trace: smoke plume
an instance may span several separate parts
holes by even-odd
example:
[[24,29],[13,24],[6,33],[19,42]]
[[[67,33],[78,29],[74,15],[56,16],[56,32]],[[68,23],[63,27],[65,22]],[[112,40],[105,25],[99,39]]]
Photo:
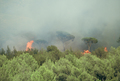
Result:
[[27,42],[34,40],[32,41],[39,39],[46,40],[49,44],[47,45],[56,45],[60,50],[64,49],[61,47],[63,46],[60,40],[57,39],[55,32],[58,31],[64,31],[69,33],[75,36],[75,40],[72,42],[73,41],[69,41],[66,45],[66,49],[68,49],[71,47],[75,50],[87,50],[87,47],[81,39],[84,37],[94,37],[98,39],[98,43],[91,46],[91,50],[93,50],[99,47],[103,46],[108,48],[108,51],[111,46],[118,47],[120,44],[116,42],[120,35],[120,0],[91,0],[93,1],[87,0],[0,0],[0,48],[7,48],[7,44],[11,49],[15,46],[17,50],[25,50]]

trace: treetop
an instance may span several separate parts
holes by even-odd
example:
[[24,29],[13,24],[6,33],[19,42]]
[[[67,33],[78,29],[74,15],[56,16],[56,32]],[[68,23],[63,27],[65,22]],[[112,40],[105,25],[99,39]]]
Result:
[[89,42],[93,43],[97,43],[99,41],[95,38],[91,37],[84,37],[86,38],[82,38],[82,40],[88,43],[91,43]]
[[60,31],[55,32],[57,33],[57,37],[64,42],[67,41],[72,40],[73,41],[75,37],[75,36],[72,35],[66,32]]

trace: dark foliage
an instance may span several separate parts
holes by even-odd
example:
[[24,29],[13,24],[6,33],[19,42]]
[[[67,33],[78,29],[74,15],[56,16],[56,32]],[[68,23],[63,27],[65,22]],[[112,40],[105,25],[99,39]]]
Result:
[[91,37],[86,37],[81,39],[85,42],[86,45],[87,43],[88,49],[90,51],[91,44],[95,43],[95,44],[99,41],[95,38]]
[[72,35],[66,32],[60,31],[55,32],[57,33],[57,36],[63,43],[67,41],[72,40],[73,41],[75,37],[75,36]]
[[1,55],[5,54],[5,50],[2,48],[0,51],[0,55]]
[[47,47],[47,52],[55,51],[59,51],[56,46],[52,45]]
[[67,81],[67,75],[62,73],[58,75],[56,79],[56,81]]
[[91,54],[96,56],[102,59],[102,58],[106,58],[108,54],[108,53],[104,51],[104,47],[100,47],[96,49],[95,50],[94,52],[93,50]]
[[[29,68],[28,72],[31,71],[29,66],[32,66],[33,68],[34,63],[33,60],[36,61],[36,65],[40,67],[44,66],[43,67],[43,71],[42,69],[41,72],[44,71],[46,72],[40,77],[44,76],[48,77],[51,73],[51,80],[60,81],[101,81],[119,81],[120,79],[120,58],[120,47],[116,48],[118,49],[112,48],[111,47],[110,52],[105,52],[103,47],[100,47],[98,48],[90,54],[88,56],[87,54],[83,56],[80,51],[74,51],[71,49],[64,52],[60,52],[57,48],[57,47],[52,45],[47,47],[47,50],[41,49],[39,52],[38,49],[33,49],[26,51],[17,51],[15,47],[13,47],[13,51],[10,50],[9,45],[7,48],[6,54],[3,48],[1,49],[0,54],[0,75],[1,76],[0,79],[4,81],[9,81],[8,75],[14,76],[12,75],[12,71],[14,71],[13,73],[17,76],[14,72],[15,72],[14,69],[11,67],[15,67],[18,66],[18,69],[22,65]],[[8,68],[9,69],[10,66],[11,70],[11,75],[9,72],[9,70],[7,70],[5,75],[5,70],[4,68]],[[26,75],[26,77],[30,77],[34,72],[35,70],[28,75]],[[47,60],[51,60],[51,62],[47,63]],[[8,65],[12,62],[13,62],[12,66]],[[24,53],[27,53],[25,57],[24,58]],[[26,63],[24,63],[26,60],[27,58],[27,65]],[[22,62],[21,63],[23,57],[24,59],[24,61]],[[29,58],[33,58],[32,59],[28,59],[27,55]],[[19,63],[18,64],[15,62],[19,61]],[[33,75],[36,76],[40,76],[38,75]],[[20,76],[22,75],[24,74],[20,74]],[[13,65],[16,64],[15,66]],[[22,59],[21,57],[22,55]],[[32,62],[33,64],[31,64]],[[4,67],[3,69],[3,65]],[[46,70],[47,68],[47,72]],[[84,68],[84,72],[83,70]],[[6,55],[3,55],[4,54]],[[26,71],[26,68],[25,69]],[[6,76],[3,76],[4,75]]]
[[117,41],[119,44],[120,42],[120,36]]

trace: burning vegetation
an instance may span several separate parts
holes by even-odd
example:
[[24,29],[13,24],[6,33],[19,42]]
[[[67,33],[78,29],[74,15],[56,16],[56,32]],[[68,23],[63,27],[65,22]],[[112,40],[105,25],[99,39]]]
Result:
[[[91,54],[92,53],[88,50],[84,50],[84,52],[82,53],[81,51],[81,54]],[[108,52],[107,47],[105,47],[104,50],[104,52]]]
[[27,43],[26,50],[27,52],[29,48],[31,51],[32,46],[33,41],[34,42],[32,39],[31,41]]
[[81,52],[83,54],[87,54],[85,53],[89,54],[92,53],[88,50],[84,50],[84,52],[83,53]]
[[106,52],[108,52],[107,47],[105,47],[104,50]]

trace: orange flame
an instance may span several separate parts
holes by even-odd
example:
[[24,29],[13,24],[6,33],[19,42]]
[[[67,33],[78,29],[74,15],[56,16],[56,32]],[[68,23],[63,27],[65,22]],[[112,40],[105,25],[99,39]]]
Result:
[[107,47],[105,47],[104,50],[106,52],[108,52]]
[[92,53],[88,50],[84,50],[84,52],[83,53],[81,52],[83,54],[88,53],[88,54]]
[[27,43],[26,50],[27,52],[28,50],[29,49],[33,48],[31,47],[33,42],[34,42],[32,39],[31,41]]

